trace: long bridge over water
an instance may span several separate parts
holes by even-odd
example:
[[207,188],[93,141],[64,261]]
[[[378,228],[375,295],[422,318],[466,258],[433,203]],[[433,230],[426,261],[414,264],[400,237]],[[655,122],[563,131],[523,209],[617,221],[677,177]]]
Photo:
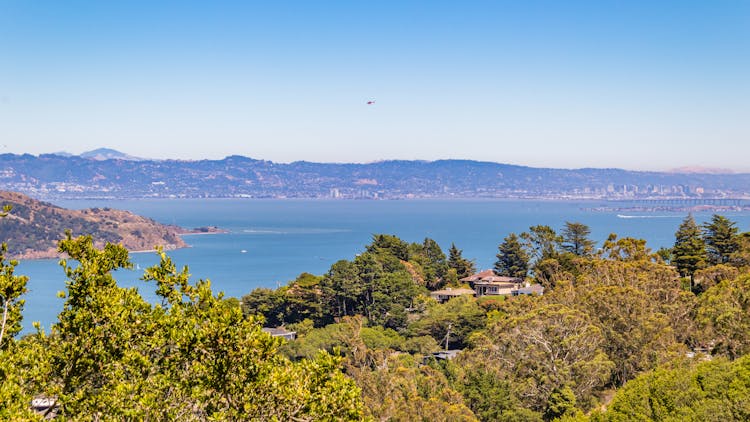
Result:
[[750,203],[747,199],[731,198],[661,198],[657,199],[647,199],[615,200],[611,202],[625,202],[656,206],[698,206],[702,205],[713,206],[740,207],[750,205]]

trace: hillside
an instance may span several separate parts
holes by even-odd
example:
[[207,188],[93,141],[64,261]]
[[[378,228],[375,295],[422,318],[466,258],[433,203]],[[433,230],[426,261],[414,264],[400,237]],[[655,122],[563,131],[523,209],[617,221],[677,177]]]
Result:
[[35,200],[19,193],[0,191],[0,205],[12,205],[12,211],[6,218],[0,219],[0,241],[8,242],[9,256],[28,259],[57,257],[57,242],[63,237],[66,230],[71,230],[73,235],[92,234],[99,247],[106,242],[119,243],[131,251],[150,250],[157,245],[164,246],[166,250],[188,246],[179,235],[183,230],[178,227],[161,224],[151,219],[136,215],[131,212],[106,208],[96,208],[81,210],[69,210],[48,203]]
[[362,164],[316,163],[309,162],[277,163],[240,156],[232,156],[219,160],[184,161],[180,160],[138,160],[112,159],[126,155],[110,151],[105,154],[95,154],[98,159],[50,154],[38,155],[0,154],[0,189],[25,193],[39,199],[108,198],[348,198],[367,199],[450,198],[533,198],[556,199],[592,198],[605,199],[718,199],[750,197],[750,174],[713,174],[690,172],[641,172],[616,169],[548,169],[466,160],[414,161],[386,161]]

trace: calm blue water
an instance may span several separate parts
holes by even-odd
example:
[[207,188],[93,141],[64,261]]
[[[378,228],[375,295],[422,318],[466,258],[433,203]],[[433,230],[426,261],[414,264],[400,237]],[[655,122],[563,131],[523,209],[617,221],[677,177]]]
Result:
[[[178,266],[188,265],[194,281],[201,277],[210,279],[215,291],[223,291],[228,296],[240,297],[257,287],[275,287],[294,278],[303,271],[321,275],[337,260],[354,258],[376,233],[394,234],[410,242],[420,242],[426,237],[434,238],[446,252],[452,241],[462,250],[465,257],[475,259],[479,268],[492,268],[498,244],[511,232],[523,232],[531,225],[544,224],[560,230],[566,221],[583,222],[591,227],[593,239],[601,243],[610,233],[646,239],[653,250],[674,243],[674,233],[686,213],[628,213],[642,218],[619,218],[616,212],[593,212],[586,209],[609,204],[597,201],[574,202],[476,200],[345,201],[305,200],[127,200],[99,201],[60,201],[55,204],[69,208],[108,207],[129,210],[165,223],[187,227],[218,226],[230,232],[226,234],[185,236],[191,248],[168,252]],[[31,321],[40,321],[47,330],[64,303],[55,294],[65,288],[65,277],[56,260],[23,261],[16,272],[30,276],[24,319],[25,330],[31,330]],[[143,271],[119,271],[116,277],[122,286],[137,286],[145,297],[154,300],[154,286],[138,280]],[[741,231],[750,231],[750,212],[736,212],[724,214],[738,223]],[[154,253],[132,254],[132,261],[142,269],[158,261]],[[699,222],[710,218],[710,212],[694,215]]]

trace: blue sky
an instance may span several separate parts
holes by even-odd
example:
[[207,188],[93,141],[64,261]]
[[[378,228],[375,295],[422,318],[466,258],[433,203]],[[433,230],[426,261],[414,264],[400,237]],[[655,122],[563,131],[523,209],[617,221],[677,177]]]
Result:
[[0,152],[80,152],[105,146],[143,157],[201,159],[237,154],[276,161],[368,162],[385,159],[474,159],[544,167],[615,167],[650,170],[695,166],[750,170],[750,0],[688,1],[300,1],[51,1],[0,0]]

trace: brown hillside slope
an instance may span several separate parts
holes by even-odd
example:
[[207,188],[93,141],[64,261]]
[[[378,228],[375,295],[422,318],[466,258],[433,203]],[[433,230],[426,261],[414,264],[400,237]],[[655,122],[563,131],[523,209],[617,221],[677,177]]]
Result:
[[106,208],[96,208],[81,210],[70,210],[37,200],[15,192],[0,191],[0,205],[12,205],[12,210],[6,218],[0,219],[0,240],[8,243],[10,257],[28,259],[57,257],[57,241],[63,238],[66,230],[71,230],[73,235],[92,235],[98,247],[103,246],[105,242],[118,243],[132,251],[151,250],[158,245],[168,250],[187,246],[179,234],[185,231],[178,227],[160,224],[154,220],[125,211]]

